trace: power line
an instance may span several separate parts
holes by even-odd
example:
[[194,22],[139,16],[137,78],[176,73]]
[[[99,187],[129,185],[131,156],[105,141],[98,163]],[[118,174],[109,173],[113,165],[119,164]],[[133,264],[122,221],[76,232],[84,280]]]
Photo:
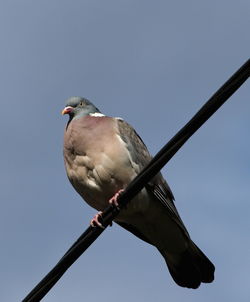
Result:
[[[127,205],[130,200],[149,182],[174,155],[193,134],[207,121],[250,76],[250,59],[243,64],[239,70],[234,73],[231,77],[205,104],[183,128],[162,148],[150,162],[135,178],[127,187],[122,194],[117,198],[121,209],[122,208]],[[36,286],[23,300],[22,302],[35,302],[39,301],[43,298],[62,276],[66,271],[81,255],[98,237],[103,231],[105,230],[99,227],[93,227],[89,226],[86,230],[70,248],[56,265]],[[117,208],[111,205],[105,209],[102,215],[102,223],[105,228],[109,225],[119,212]]]

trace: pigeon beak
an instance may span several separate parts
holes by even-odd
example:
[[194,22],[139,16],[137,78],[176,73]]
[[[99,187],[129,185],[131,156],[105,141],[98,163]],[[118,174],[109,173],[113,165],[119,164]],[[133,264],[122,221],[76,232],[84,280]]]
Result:
[[69,106],[68,106],[64,108],[61,113],[62,115],[69,114],[71,114],[69,113],[73,111],[73,107]]

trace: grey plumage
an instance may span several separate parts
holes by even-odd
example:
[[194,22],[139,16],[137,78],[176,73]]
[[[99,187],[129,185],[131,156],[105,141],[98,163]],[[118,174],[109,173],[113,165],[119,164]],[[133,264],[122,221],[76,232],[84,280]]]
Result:
[[[108,206],[108,200],[119,190],[125,188],[130,181],[134,178],[151,159],[150,155],[145,145],[139,136],[131,126],[123,120],[102,115],[98,109],[90,102],[83,98],[75,97],[69,99],[63,112],[69,114],[70,118],[65,130],[64,141],[64,157],[67,174],[70,181],[76,190],[89,205],[100,211]],[[174,204],[174,198],[170,188],[160,173],[129,203],[127,209],[122,209],[114,221],[141,239],[155,246],[160,252],[164,258],[171,274],[176,283],[181,286],[191,288],[197,288],[201,282],[212,282],[214,278],[214,266],[210,261],[192,241],[180,217]]]

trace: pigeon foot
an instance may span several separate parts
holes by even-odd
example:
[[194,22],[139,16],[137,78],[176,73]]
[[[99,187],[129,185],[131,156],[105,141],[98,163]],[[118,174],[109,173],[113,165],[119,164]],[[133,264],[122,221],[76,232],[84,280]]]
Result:
[[102,221],[102,212],[98,212],[91,221],[90,224],[92,227],[97,227],[97,226],[103,229],[105,229],[105,228],[100,221],[101,219]]
[[115,206],[119,211],[120,209],[119,204],[117,198],[118,200],[119,195],[124,191],[124,189],[120,189],[109,201],[109,204]]

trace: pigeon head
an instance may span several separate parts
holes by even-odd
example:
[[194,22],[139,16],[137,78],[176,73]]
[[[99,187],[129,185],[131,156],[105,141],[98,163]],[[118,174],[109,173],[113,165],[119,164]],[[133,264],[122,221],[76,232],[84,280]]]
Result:
[[88,115],[92,115],[97,113],[101,114],[99,110],[88,100],[86,98],[80,97],[72,97],[68,99],[67,99],[65,107],[62,112],[63,116],[64,114],[68,114],[70,118],[70,119],[82,117]]

